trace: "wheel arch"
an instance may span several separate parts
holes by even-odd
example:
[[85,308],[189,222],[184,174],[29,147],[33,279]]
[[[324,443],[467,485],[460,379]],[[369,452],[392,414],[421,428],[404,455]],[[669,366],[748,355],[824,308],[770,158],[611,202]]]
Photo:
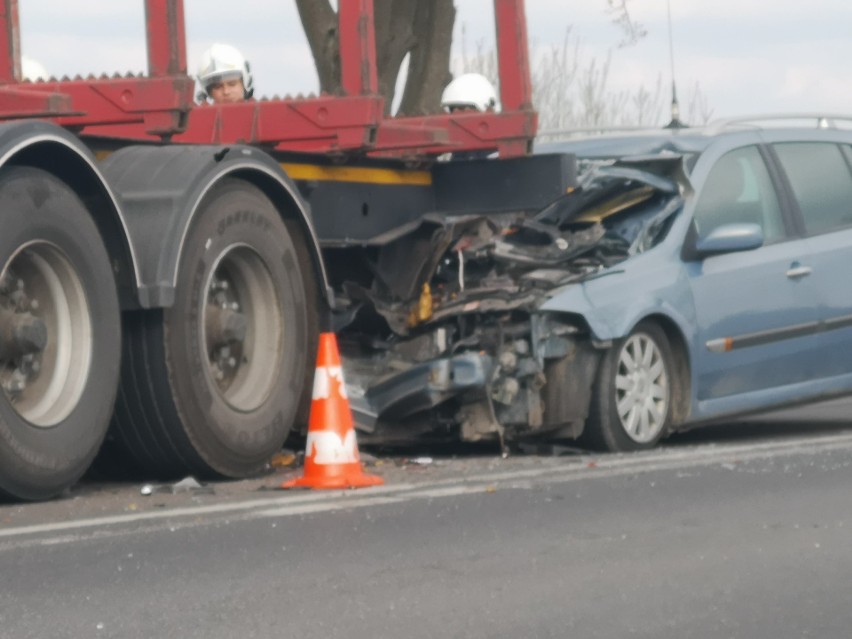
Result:
[[119,202],[108,181],[100,170],[95,157],[89,149],[74,136],[60,127],[46,122],[36,121],[20,123],[0,124],[0,166],[26,166],[44,170],[63,182],[80,198],[96,225],[108,254],[122,305],[130,302],[139,283],[137,257],[130,242],[125,216]]
[[180,260],[188,230],[210,191],[225,178],[241,179],[259,188],[273,203],[293,237],[301,264],[308,264],[311,269],[303,269],[306,292],[331,303],[331,294],[318,242],[311,220],[308,206],[299,195],[296,187],[275,160],[261,150],[246,146],[172,146],[163,147],[143,146],[124,147],[104,161],[104,173],[111,182],[128,217],[131,242],[140,257],[140,284],[138,292],[138,306],[142,308],[164,308],[172,305]]

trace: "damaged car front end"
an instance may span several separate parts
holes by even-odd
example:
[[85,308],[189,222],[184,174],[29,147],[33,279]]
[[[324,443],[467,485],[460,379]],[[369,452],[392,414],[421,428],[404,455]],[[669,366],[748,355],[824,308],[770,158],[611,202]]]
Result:
[[558,438],[579,438],[584,431],[601,353],[610,345],[593,334],[580,308],[553,308],[553,297],[573,288],[582,296],[583,286],[600,278],[618,277],[626,263],[659,245],[681,208],[689,185],[679,156],[657,156],[595,165],[562,196],[540,210],[457,215],[427,214],[381,246],[358,249],[356,266],[338,283],[347,308],[338,328],[348,391],[360,437],[367,442],[405,442],[415,440],[509,440],[541,435]]

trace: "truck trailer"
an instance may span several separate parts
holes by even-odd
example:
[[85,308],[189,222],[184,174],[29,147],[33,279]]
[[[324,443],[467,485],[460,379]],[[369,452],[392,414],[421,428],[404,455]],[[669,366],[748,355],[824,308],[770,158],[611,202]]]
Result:
[[[259,472],[292,431],[304,427],[318,331],[332,329],[339,333],[359,428],[368,437],[411,437],[423,430],[470,439],[503,432],[486,403],[464,399],[463,420],[434,416],[431,426],[406,419],[471,391],[481,394],[490,363],[459,348],[471,336],[440,325],[439,291],[429,292],[437,244],[450,242],[491,219],[538,210],[566,192],[574,179],[571,160],[564,155],[530,156],[537,120],[532,106],[524,0],[494,0],[502,110],[389,118],[378,89],[372,0],[340,0],[338,12],[342,94],[256,99],[224,106],[194,103],[194,80],[188,73],[182,0],[145,0],[148,72],[142,75],[69,77],[32,81],[22,80],[17,0],[4,0],[0,7],[0,207],[5,222],[0,245],[0,386],[0,494],[26,500],[51,498],[76,483],[98,455],[113,464],[130,463],[156,478],[183,475],[243,477]],[[453,321],[499,323],[518,306],[513,301],[453,314]],[[442,156],[463,151],[490,152],[495,159],[441,161]],[[514,327],[510,343],[524,341]]]

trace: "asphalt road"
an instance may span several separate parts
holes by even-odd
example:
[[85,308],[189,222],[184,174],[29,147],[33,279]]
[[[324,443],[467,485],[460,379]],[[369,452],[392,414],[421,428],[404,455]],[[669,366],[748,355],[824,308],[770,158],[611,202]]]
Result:
[[322,493],[272,491],[285,474],[211,487],[216,492],[140,495],[138,486],[85,484],[67,498],[50,504],[0,506],[0,637],[220,637],[429,638],[440,637],[849,637],[852,620],[848,588],[852,565],[852,399],[703,429],[677,437],[661,450],[635,455],[517,455],[505,460],[476,451],[424,465],[388,457],[369,470],[385,476],[386,486],[361,491]]

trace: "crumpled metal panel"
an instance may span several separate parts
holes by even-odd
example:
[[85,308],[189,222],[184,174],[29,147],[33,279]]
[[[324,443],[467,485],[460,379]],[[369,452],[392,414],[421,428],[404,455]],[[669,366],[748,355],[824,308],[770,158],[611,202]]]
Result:
[[[385,252],[379,246],[373,283],[346,282],[343,289],[359,310],[352,314],[351,335],[360,348],[353,352],[360,370],[353,406],[361,430],[387,433],[394,425],[403,430],[419,415],[431,414],[438,424],[454,423],[457,437],[470,441],[497,436],[501,441],[548,432],[576,438],[583,432],[600,352],[580,315],[541,313],[541,309],[556,293],[617,271],[619,264],[656,245],[665,235],[671,219],[682,209],[684,185],[677,179],[675,164],[667,160],[654,164],[652,172],[641,171],[641,164],[607,167],[586,176],[574,190],[536,214],[471,215],[452,217],[431,216],[406,235],[396,237]],[[418,433],[428,429],[427,421],[417,420]]]

